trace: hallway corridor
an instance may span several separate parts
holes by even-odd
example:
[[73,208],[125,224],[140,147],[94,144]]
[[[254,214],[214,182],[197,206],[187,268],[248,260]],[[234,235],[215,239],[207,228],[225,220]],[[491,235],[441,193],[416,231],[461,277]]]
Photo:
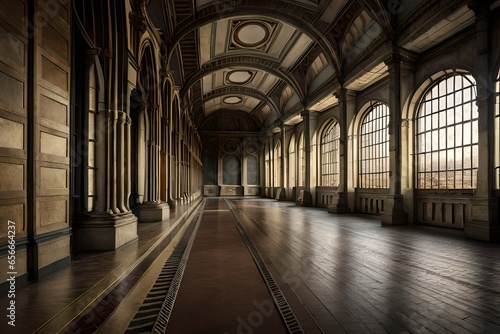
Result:
[[[278,202],[266,199],[204,199],[179,211],[171,219],[176,223],[140,224],[139,240],[116,251],[95,257],[91,253],[73,261],[72,265],[53,274],[39,283],[31,283],[17,290],[17,333],[123,333],[139,308],[169,256],[175,253],[175,245],[182,244],[181,236],[196,232],[195,226],[204,214],[208,219],[202,223],[218,226],[210,231],[197,229],[198,243],[194,242],[193,252],[187,260],[185,280],[180,281],[180,292],[173,304],[173,314],[184,304],[181,314],[177,315],[181,322],[193,324],[191,332],[208,333],[199,326],[200,319],[207,321],[203,306],[209,310],[214,323],[228,313],[225,309],[210,309],[209,300],[202,301],[207,295],[201,285],[196,289],[196,280],[210,286],[211,280],[200,271],[189,274],[190,265],[196,262],[203,267],[204,258],[207,263],[219,263],[220,268],[226,265],[219,261],[239,246],[233,232],[223,232],[222,228],[232,228],[229,213],[232,210],[235,224],[241,228],[252,243],[305,333],[500,333],[500,245],[463,239],[462,232],[418,226],[396,226],[384,228],[370,216],[332,215],[316,208],[300,208],[289,202]],[[267,333],[262,325],[268,316],[256,306],[263,305],[265,290],[242,291],[252,304],[226,318],[226,327],[220,333]],[[252,261],[245,261],[249,271],[245,273],[232,272],[230,265],[212,278],[223,281],[237,276],[242,282],[228,282],[220,291],[240,283],[248,286],[258,273]],[[234,242],[219,245],[206,239],[222,234],[233,233]],[[229,301],[239,297],[232,292],[226,296],[218,296]],[[182,329],[170,330],[167,324],[167,333],[182,333]],[[4,321],[0,330],[4,334],[7,327]],[[264,288],[264,281],[256,284]],[[6,298],[2,297],[2,303],[5,306]]]

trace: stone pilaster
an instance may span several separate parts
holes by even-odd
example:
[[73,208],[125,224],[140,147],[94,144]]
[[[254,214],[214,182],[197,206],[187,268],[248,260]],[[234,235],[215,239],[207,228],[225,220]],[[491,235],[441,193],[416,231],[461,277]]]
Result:
[[96,161],[96,180],[101,180],[97,184],[96,190],[97,196],[93,197],[95,202],[93,211],[83,214],[78,222],[75,235],[78,250],[113,250],[137,238],[137,217],[129,210],[128,199],[130,195],[130,170],[129,166],[130,156],[130,119],[126,113],[119,111],[100,110],[97,116]]
[[315,201],[316,171],[316,132],[318,115],[317,112],[306,110],[302,114],[304,121],[304,135],[305,157],[305,186],[303,190],[300,190],[300,195],[297,204],[303,206],[310,206],[314,205]]
[[286,200],[285,175],[285,171],[286,161],[285,157],[286,151],[286,130],[283,121],[280,125],[280,130],[281,152],[281,160],[280,162],[281,166],[279,178],[280,178],[280,186],[277,192],[276,197],[277,201],[282,201]]
[[169,215],[169,206],[160,200],[160,150],[161,146],[160,139],[160,125],[159,110],[157,106],[155,106],[148,111],[150,122],[149,135],[146,148],[146,179],[144,195],[144,201],[136,206],[135,213],[138,217],[140,222],[159,222],[167,219]]
[[493,79],[490,72],[490,38],[489,29],[490,5],[493,1],[472,1],[469,6],[476,13],[476,46],[477,98],[476,102],[478,107],[478,131],[479,159],[477,177],[477,188],[472,200],[470,216],[464,227],[465,235],[471,238],[489,241],[500,240],[500,223],[497,218],[498,212],[498,200],[493,194],[493,188],[495,177],[493,168],[494,146],[494,107],[490,92],[493,85]]
[[335,214],[348,213],[351,211],[349,207],[347,194],[348,184],[348,164],[347,147],[348,143],[347,136],[347,93],[348,95],[347,89],[341,88],[336,95],[338,100],[339,112],[340,117],[339,118],[340,136],[339,145],[339,183],[337,193],[328,208],[328,212]]
[[401,191],[402,167],[402,160],[401,115],[401,65],[403,58],[398,50],[393,50],[392,54],[384,60],[389,69],[389,108],[390,112],[389,133],[390,167],[390,179],[389,192],[384,204],[384,210],[380,215],[382,225],[387,225],[408,224],[408,215],[404,208],[404,200]]

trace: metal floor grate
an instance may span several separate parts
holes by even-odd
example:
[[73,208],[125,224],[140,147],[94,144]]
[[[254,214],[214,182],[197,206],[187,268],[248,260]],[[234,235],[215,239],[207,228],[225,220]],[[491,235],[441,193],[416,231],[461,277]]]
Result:
[[[189,253],[189,248],[196,233],[194,233],[199,223],[199,218],[202,214],[197,212],[197,215],[190,224],[183,236],[163,267],[157,279],[134,317],[131,321],[125,333],[131,334],[146,333],[150,333],[154,331],[157,323],[161,316],[165,304],[169,305],[173,305],[173,299],[170,303],[169,298],[172,298],[173,289],[177,293],[182,275],[182,272],[179,278],[179,271],[183,272],[186,264]],[[160,331],[162,334],[164,331]]]

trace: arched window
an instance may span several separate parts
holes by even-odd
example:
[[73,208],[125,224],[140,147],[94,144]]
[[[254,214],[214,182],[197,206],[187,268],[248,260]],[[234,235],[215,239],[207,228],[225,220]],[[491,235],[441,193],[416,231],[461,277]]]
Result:
[[340,131],[338,122],[334,121],[331,121],[324,131],[321,140],[321,176],[320,182],[321,186],[338,186],[339,182],[339,145]]
[[500,70],[496,79],[495,88],[495,144],[495,188],[500,190]]
[[241,167],[239,158],[235,155],[229,154],[223,158],[223,184],[228,185],[241,185]]
[[472,189],[476,188],[478,160],[478,115],[476,103],[476,91],[475,82],[472,76],[464,74],[454,73],[443,78],[430,87],[425,93],[418,106],[416,117],[416,138],[417,188],[424,189]]
[[270,160],[269,147],[266,143],[265,150],[265,187],[270,187]]
[[259,171],[258,160],[256,156],[252,154],[248,156],[247,163],[247,184],[250,185],[258,185],[259,183]]
[[280,183],[281,163],[281,143],[282,142],[278,141],[274,149],[274,181],[274,187],[281,187]]
[[360,188],[389,188],[389,132],[388,128],[389,120],[389,109],[387,105],[377,102],[370,106],[362,122],[360,136],[359,154],[360,158],[359,162],[360,166],[359,180]]
[[289,145],[288,154],[288,168],[289,166],[288,173],[289,178],[288,181],[288,186],[291,187],[295,187],[296,185],[296,156],[295,147],[296,143],[295,136],[294,134],[291,138]]
[[305,149],[304,132],[302,132],[299,138],[298,151],[298,161],[299,165],[298,182],[298,186],[305,186]]

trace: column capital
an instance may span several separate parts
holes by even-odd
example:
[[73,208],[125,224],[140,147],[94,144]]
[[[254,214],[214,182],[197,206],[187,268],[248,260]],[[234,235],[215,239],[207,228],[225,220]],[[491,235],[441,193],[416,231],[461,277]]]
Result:
[[417,59],[417,55],[414,53],[408,50],[401,48],[393,48],[392,52],[385,57],[383,61],[388,67],[390,71],[395,64],[399,64],[401,65],[403,64],[412,67],[415,63]]
[[484,11],[489,11],[490,6],[493,2],[494,4],[494,0],[474,0],[469,2],[468,7],[469,8],[474,11],[477,17],[477,15]]
[[403,61],[402,57],[400,53],[396,51],[393,51],[387,56],[383,60],[386,66],[387,65],[389,67],[389,71],[395,64],[401,64]]
[[138,31],[142,33],[146,30],[146,19],[145,12],[146,0],[131,0],[130,3],[132,10],[129,15],[129,19],[132,26]]

